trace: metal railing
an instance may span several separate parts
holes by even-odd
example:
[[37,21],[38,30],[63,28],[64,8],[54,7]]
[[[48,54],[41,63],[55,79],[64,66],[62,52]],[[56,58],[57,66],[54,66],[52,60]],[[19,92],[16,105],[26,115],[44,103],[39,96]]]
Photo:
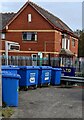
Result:
[[73,82],[76,83],[74,82],[79,83],[84,83],[84,77],[77,77],[65,76],[61,76],[61,81],[72,82]]

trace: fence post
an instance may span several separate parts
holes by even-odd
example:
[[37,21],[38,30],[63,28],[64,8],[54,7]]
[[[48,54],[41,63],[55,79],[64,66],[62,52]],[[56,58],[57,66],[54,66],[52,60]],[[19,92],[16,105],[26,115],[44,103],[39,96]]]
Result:
[[48,65],[51,66],[50,54],[49,52],[48,57]]

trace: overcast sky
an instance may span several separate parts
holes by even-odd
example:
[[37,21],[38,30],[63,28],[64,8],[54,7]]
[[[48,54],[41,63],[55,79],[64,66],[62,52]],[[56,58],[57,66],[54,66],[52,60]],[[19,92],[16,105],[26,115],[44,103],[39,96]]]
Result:
[[[52,13],[56,16],[58,17],[66,23],[72,30],[81,29],[82,29],[82,0],[76,0],[70,1],[72,0],[65,0],[67,1],[63,0],[59,0],[61,1],[59,2],[56,0],[52,0],[52,3],[51,0],[46,0],[46,2],[43,0],[32,0],[30,1],[34,2],[39,5],[45,9],[46,9]],[[23,5],[28,0],[12,0],[12,3],[11,0],[0,0],[0,12],[17,12]],[[23,2],[20,2],[21,1]]]

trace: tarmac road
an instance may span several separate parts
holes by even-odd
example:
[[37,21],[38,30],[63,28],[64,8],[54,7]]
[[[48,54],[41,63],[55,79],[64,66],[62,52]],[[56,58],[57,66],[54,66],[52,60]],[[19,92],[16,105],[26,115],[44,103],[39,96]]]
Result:
[[81,110],[83,110],[82,105],[83,105],[82,100],[82,89],[80,88],[59,88],[51,86],[52,87],[38,88],[36,90],[20,91],[19,96],[19,107],[14,111],[17,111],[13,114],[12,118],[80,118],[84,117],[82,115],[83,111]]

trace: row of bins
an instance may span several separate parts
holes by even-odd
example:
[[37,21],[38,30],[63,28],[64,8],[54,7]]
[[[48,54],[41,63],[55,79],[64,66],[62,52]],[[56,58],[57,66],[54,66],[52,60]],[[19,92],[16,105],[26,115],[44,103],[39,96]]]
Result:
[[5,104],[6,103],[7,106],[18,106],[18,88],[21,87],[26,87],[28,88],[29,86],[33,86],[37,87],[39,85],[41,86],[45,84],[49,85],[51,83],[53,85],[59,85],[60,83],[61,71],[60,67],[59,69],[57,68],[53,68],[49,66],[18,66],[20,67],[16,66],[2,66],[2,100]]
[[22,77],[21,78],[19,81],[19,85],[20,87],[23,86],[27,87],[30,86],[34,85],[38,86],[36,85],[50,84],[50,83],[54,85],[56,85],[60,84],[61,69],[59,68],[53,68],[49,66],[18,66],[20,67],[16,66],[2,66],[2,71],[6,72],[10,72],[14,74],[18,74]]

